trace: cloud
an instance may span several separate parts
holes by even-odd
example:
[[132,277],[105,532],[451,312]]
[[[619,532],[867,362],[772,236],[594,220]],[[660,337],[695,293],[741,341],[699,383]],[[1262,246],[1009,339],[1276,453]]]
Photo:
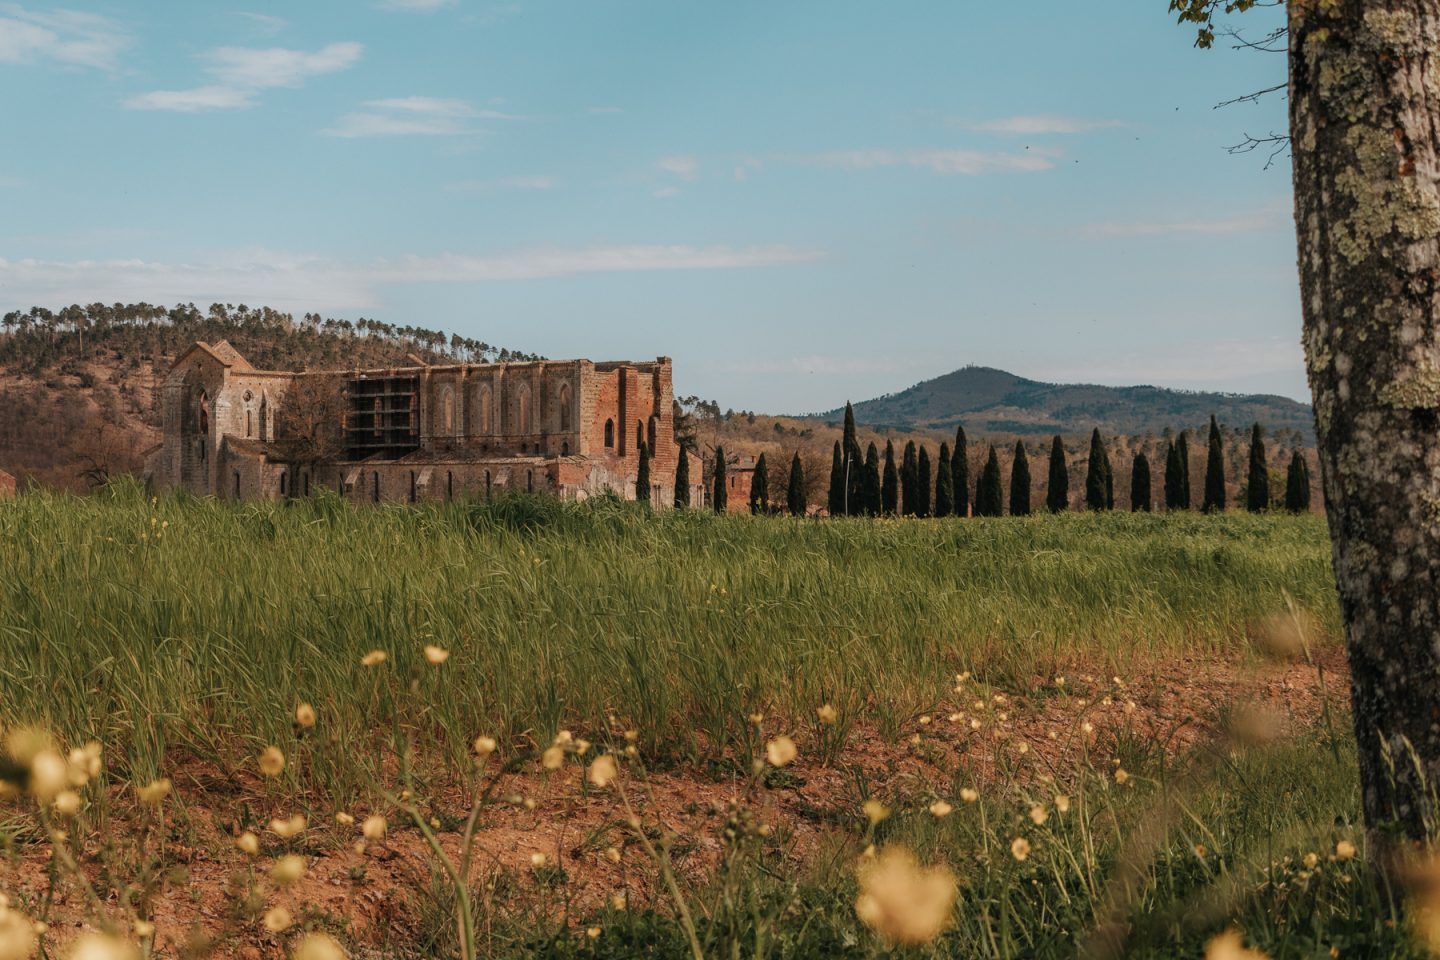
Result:
[[256,32],[265,36],[273,36],[284,30],[288,25],[288,21],[280,17],[261,13],[238,11],[236,15],[249,21]]
[[660,199],[669,199],[680,195],[682,191],[678,187],[672,186],[666,186],[657,189],[653,192],[653,196]]
[[1274,374],[1304,370],[1304,355],[1297,336],[1246,339],[1206,340],[1170,345],[1161,345],[1142,351],[1093,357],[1081,366],[1051,365],[1028,371],[1029,375],[1055,382],[1077,382],[1128,385],[1147,383],[1192,387],[1203,385],[1214,386]]
[[637,244],[571,249],[541,249],[489,256],[455,255],[413,256],[365,261],[345,261],[260,250],[232,256],[212,264],[178,264],[138,260],[78,261],[0,260],[0,289],[9,308],[49,302],[206,302],[265,302],[281,309],[306,310],[374,308],[380,301],[380,289],[390,285],[418,283],[473,283],[544,279],[593,274],[664,271],[740,269],[810,263],[822,258],[822,253],[783,246],[746,247]]
[[433,12],[442,8],[455,5],[458,0],[383,0],[377,5],[382,9],[409,12]]
[[466,192],[502,189],[517,190],[550,190],[561,184],[557,177],[546,175],[514,175],[491,180],[470,180],[454,182],[446,185],[444,189],[450,192]]
[[18,6],[6,6],[0,20],[0,63],[24,64],[49,61],[67,65],[109,70],[116,69],[119,56],[131,43],[129,33],[112,20],[95,14],[59,9],[43,12],[34,12]]
[[311,78],[346,70],[359,61],[364,49],[362,44],[354,42],[335,42],[315,51],[273,48],[224,47],[213,50],[201,57],[206,61],[205,71],[215,79],[215,83],[185,90],[153,91],[130,98],[123,104],[130,109],[194,112],[205,110],[246,108],[254,105],[259,92],[275,88],[298,88]]
[[699,160],[693,155],[671,155],[662,157],[656,161],[655,165],[658,170],[687,181],[695,181],[699,171]]
[[325,135],[344,138],[407,135],[455,135],[474,132],[473,120],[516,120],[524,118],[488,109],[480,109],[461,99],[410,96],[367,101],[362,104],[363,110],[344,115],[332,126],[321,131]]
[[1212,236],[1262,232],[1286,226],[1285,222],[1278,210],[1266,210],[1219,219],[1161,222],[1111,222],[1092,224],[1082,228],[1082,233],[1088,236],[1103,238],[1149,237],[1183,235]]
[[1077,134],[1093,130],[1124,126],[1123,122],[1116,120],[1099,120],[1043,114],[1013,116],[973,125],[973,129],[988,132],[1016,135]]
[[1037,150],[1020,153],[998,153],[959,149],[859,149],[780,158],[808,164],[856,170],[865,170],[901,166],[927,170],[942,175],[976,175],[993,172],[1014,171],[1039,171],[1053,168],[1054,152]]

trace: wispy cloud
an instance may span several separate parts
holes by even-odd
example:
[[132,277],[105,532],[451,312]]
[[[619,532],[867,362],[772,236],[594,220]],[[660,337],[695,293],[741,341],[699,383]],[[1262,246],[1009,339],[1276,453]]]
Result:
[[972,125],[973,129],[986,132],[1015,135],[1077,134],[1093,130],[1119,127],[1125,125],[1120,120],[1101,120],[1046,114],[1012,116]]
[[0,8],[0,63],[22,64],[49,61],[61,64],[109,70],[115,69],[120,55],[132,42],[129,33],[114,21],[99,15],[63,9],[41,12],[31,11],[17,5]]
[[1103,238],[1149,237],[1181,235],[1227,235],[1268,231],[1286,226],[1285,221],[1279,210],[1268,209],[1224,218],[1180,221],[1128,222],[1110,222],[1091,224],[1082,228],[1082,233],[1088,236]]
[[1037,150],[1014,153],[985,152],[965,149],[858,149],[778,158],[809,164],[855,170],[866,170],[899,166],[926,170],[943,175],[977,175],[994,172],[1015,171],[1040,171],[1054,168],[1053,152]]
[[407,135],[457,135],[474,132],[473,120],[515,120],[524,118],[489,109],[477,108],[462,99],[409,96],[366,101],[362,105],[363,109],[343,116],[332,126],[321,131],[324,135],[347,138]]
[[265,36],[273,36],[284,30],[288,25],[288,21],[281,17],[254,12],[238,11],[236,15],[248,21],[256,33]]
[[658,188],[653,191],[653,196],[658,199],[670,199],[680,195],[682,192],[679,188],[672,185]]
[[1303,370],[1304,356],[1298,338],[1268,338],[1204,340],[1171,345],[1161,345],[1139,352],[1113,352],[1103,357],[1089,357],[1084,365],[1044,365],[1026,372],[1045,380],[1130,385],[1142,383],[1187,386],[1204,384],[1214,386],[1269,374]]
[[655,164],[656,169],[686,181],[692,181],[697,178],[700,166],[698,159],[692,155],[670,155],[659,158]]
[[360,61],[364,46],[355,42],[336,42],[315,51],[273,48],[221,47],[201,56],[206,63],[205,70],[216,82],[191,89],[167,91],[153,91],[128,99],[124,105],[133,109],[190,112],[207,110],[243,108],[253,106],[262,91],[274,88],[298,88],[311,78],[345,70]]
[[46,302],[134,301],[165,302],[201,301],[266,302],[283,309],[351,309],[375,307],[385,286],[420,283],[473,283],[532,280],[592,274],[664,271],[741,269],[802,264],[821,259],[821,252],[784,246],[612,245],[577,249],[541,249],[489,256],[452,255],[414,256],[368,261],[340,261],[321,257],[253,251],[208,264],[167,263],[141,260],[78,261],[0,260],[0,292],[11,307]]
[[411,12],[432,12],[447,7],[456,5],[457,0],[381,0],[378,6],[382,9]]

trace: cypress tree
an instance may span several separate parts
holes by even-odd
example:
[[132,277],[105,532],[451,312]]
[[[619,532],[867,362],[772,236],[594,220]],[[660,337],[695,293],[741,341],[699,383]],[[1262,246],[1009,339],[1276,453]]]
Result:
[[852,516],[860,515],[864,509],[864,478],[862,452],[859,446],[852,403],[847,401],[845,410],[842,449],[843,469],[845,480],[845,495],[842,508],[845,513]]
[[1107,510],[1113,502],[1113,483],[1108,454],[1097,426],[1092,433],[1086,480],[1086,505],[1089,510]]
[[864,513],[869,516],[875,516],[879,514],[881,509],[881,483],[878,450],[872,441],[868,445],[863,473],[863,505]]
[[844,485],[845,481],[841,445],[840,441],[836,441],[833,449],[832,464],[828,491],[827,508],[828,514],[833,517],[841,515],[844,509]]
[[726,481],[726,465],[723,447],[718,445],[715,449],[715,465],[713,474],[712,504],[715,511],[722,514],[728,511],[728,495]]
[[968,442],[963,426],[957,426],[955,445],[951,454],[952,490],[952,511],[956,516],[965,517],[970,514],[970,484],[968,468]]
[[689,457],[686,448],[682,445],[679,449],[679,455],[675,477],[674,506],[678,508],[690,506]]
[[882,511],[885,516],[895,516],[899,503],[899,477],[894,457],[893,442],[887,439],[884,463],[882,486]]
[[1010,515],[1015,516],[1028,516],[1031,512],[1031,479],[1027,453],[1022,441],[1017,439],[1012,467],[1010,490]]
[[1188,430],[1182,430],[1177,441],[1177,451],[1180,470],[1179,477],[1177,509],[1186,510],[1192,509],[1192,487],[1190,475],[1190,456],[1188,442]]
[[988,456],[977,484],[974,509],[975,516],[997,517],[1002,515],[1003,511],[1000,469],[996,452],[992,443],[989,448]]
[[766,513],[769,507],[768,486],[768,467],[765,454],[761,453],[756,463],[752,478],[749,500],[749,507],[752,515]]
[[1047,506],[1051,513],[1064,512],[1068,507],[1068,490],[1069,484],[1068,467],[1064,445],[1060,436],[1056,435],[1053,439],[1050,453],[1047,498]]
[[1299,449],[1293,451],[1287,471],[1287,477],[1285,499],[1285,509],[1293,513],[1303,513],[1309,510],[1311,497],[1308,465]]
[[1131,487],[1131,508],[1132,512],[1144,511],[1149,513],[1152,509],[1151,472],[1148,457],[1141,451],[1135,454],[1132,464]]
[[917,503],[917,515],[921,517],[927,517],[931,515],[931,463],[927,448],[921,445],[918,452],[917,471],[915,484]]
[[1256,422],[1252,427],[1247,484],[1247,509],[1251,512],[1261,512],[1269,509],[1270,501],[1269,476],[1267,459],[1260,425]]
[[1214,416],[1212,414],[1209,431],[1207,463],[1202,511],[1206,513],[1224,512],[1226,505],[1226,499],[1223,446],[1220,432]]
[[1183,509],[1181,492],[1182,474],[1179,449],[1174,441],[1167,442],[1164,483],[1164,504],[1167,511]]
[[936,488],[934,504],[934,517],[949,517],[953,511],[953,476],[950,451],[948,443],[942,442],[939,451],[939,458],[936,467]]
[[805,516],[807,508],[804,473],[802,462],[797,451],[794,455],[791,464],[787,490],[787,510],[793,516]]
[[650,488],[650,455],[647,444],[642,440],[639,444],[639,462],[636,479],[635,496],[636,501],[647,505],[651,503]]
[[916,490],[916,481],[918,470],[916,447],[914,441],[908,441],[904,450],[900,475],[902,504],[901,509],[904,516],[917,516],[918,496]]

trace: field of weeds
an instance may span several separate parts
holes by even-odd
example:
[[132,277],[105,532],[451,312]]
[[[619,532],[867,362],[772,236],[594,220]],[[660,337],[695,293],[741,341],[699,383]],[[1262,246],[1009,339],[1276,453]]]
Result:
[[120,490],[89,499],[34,495],[0,505],[0,779],[11,784],[0,804],[0,957],[171,957],[545,957],[1196,956],[1245,944],[1274,957],[1393,956],[1419,949],[1365,860],[1336,607],[1322,517],[1093,515],[958,521],[817,521],[645,512],[632,504],[515,499],[441,506],[354,509],[333,498],[241,506]]

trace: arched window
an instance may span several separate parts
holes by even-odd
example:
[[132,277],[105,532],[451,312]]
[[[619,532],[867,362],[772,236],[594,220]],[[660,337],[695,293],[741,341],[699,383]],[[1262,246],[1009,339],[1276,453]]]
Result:
[[568,384],[562,384],[558,390],[557,400],[559,407],[559,426],[561,432],[569,432],[571,428],[571,392]]
[[[262,394],[259,411],[259,438],[262,442],[270,440],[269,412],[268,395]],[[247,436],[248,434],[248,418],[247,420]]]
[[604,429],[604,446],[612,449],[615,445],[615,429],[613,419],[606,421]]
[[447,500],[453,500],[453,472],[447,470],[447,489],[446,496]]
[[372,501],[378,503],[380,500],[380,483],[378,471],[372,471]]
[[202,389],[199,394],[197,405],[197,421],[200,435],[209,436],[209,405],[207,392]]
[[521,383],[518,388],[516,394],[514,425],[514,432],[519,435],[528,435],[531,431],[531,401],[529,385]]
[[417,500],[417,476],[414,470],[410,471],[409,498],[409,503],[415,503]]
[[234,488],[234,498],[238,500],[241,495],[241,476],[239,471],[235,471],[233,476]]
[[493,432],[492,417],[492,398],[490,385],[482,383],[477,386],[472,406],[472,433],[477,433],[481,435],[488,435]]
[[251,438],[253,435],[252,418],[252,411],[247,407],[245,414],[245,435],[247,439]]
[[561,454],[563,456],[569,456],[569,446],[568,441],[562,441]]
[[282,497],[286,496],[287,492],[287,475],[285,471],[281,471],[279,479],[279,492]]
[[447,385],[441,389],[437,414],[436,432],[439,436],[446,437],[454,436],[455,428],[455,418],[454,395],[453,388]]
[[648,422],[647,437],[648,435],[648,443],[652,456],[656,449],[657,442],[658,422],[658,417],[652,415]]

